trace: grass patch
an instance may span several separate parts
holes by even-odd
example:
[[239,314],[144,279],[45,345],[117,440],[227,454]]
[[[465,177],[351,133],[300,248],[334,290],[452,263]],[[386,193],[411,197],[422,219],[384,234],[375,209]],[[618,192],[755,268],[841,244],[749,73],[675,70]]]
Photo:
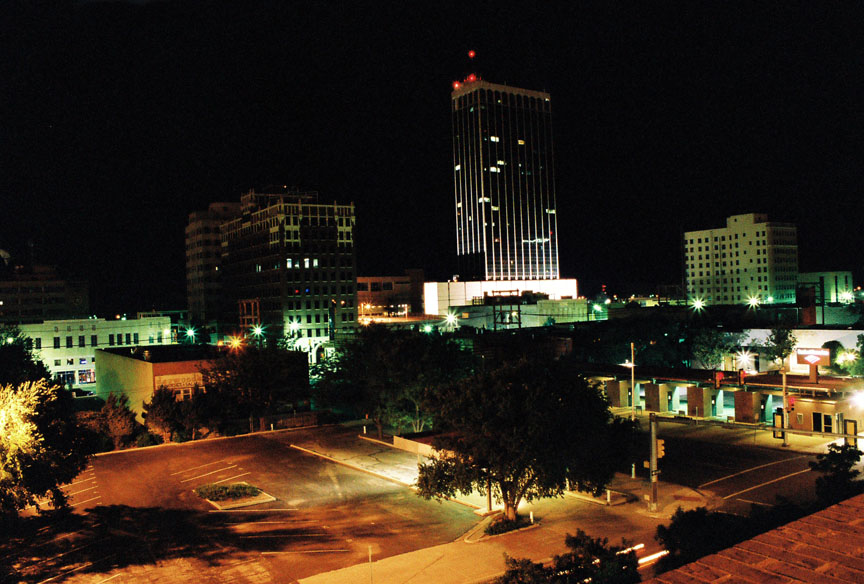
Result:
[[493,521],[483,530],[486,535],[495,535],[523,528],[532,524],[529,521],[523,517],[516,516],[518,517],[514,520],[510,520],[503,518],[499,518]]
[[237,483],[238,484],[222,485],[209,484],[196,488],[194,491],[198,496],[211,501],[218,501],[233,500],[245,498],[254,497],[260,494],[261,490],[256,487],[247,484]]

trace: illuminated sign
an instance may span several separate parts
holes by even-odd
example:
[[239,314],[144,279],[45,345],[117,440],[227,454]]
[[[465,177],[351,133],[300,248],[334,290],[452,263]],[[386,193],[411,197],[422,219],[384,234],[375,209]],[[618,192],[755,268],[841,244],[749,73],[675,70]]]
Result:
[[826,348],[803,348],[797,350],[797,364],[816,366],[828,366],[831,364],[830,357],[830,350]]

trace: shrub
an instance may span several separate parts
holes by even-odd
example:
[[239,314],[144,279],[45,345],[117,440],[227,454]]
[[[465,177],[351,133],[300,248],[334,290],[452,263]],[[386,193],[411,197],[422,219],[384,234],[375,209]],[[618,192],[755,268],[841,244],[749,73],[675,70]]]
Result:
[[487,535],[495,535],[519,529],[530,525],[529,521],[522,517],[517,516],[516,520],[509,520],[503,517],[493,521],[485,528],[484,533]]
[[161,444],[164,442],[161,436],[148,432],[141,432],[136,438],[135,442],[137,447],[143,447]]
[[229,485],[220,485],[210,484],[204,485],[195,489],[195,493],[201,497],[213,501],[221,501],[231,499],[237,499],[257,496],[261,491],[256,487],[246,484],[238,483]]

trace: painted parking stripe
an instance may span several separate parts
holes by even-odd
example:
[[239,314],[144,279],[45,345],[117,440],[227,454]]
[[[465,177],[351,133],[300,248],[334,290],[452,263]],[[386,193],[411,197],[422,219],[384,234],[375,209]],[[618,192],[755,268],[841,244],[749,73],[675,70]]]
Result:
[[780,481],[798,475],[808,472],[811,472],[809,468],[765,482],[760,484],[726,496],[722,499],[727,500],[736,496]]
[[74,493],[70,493],[66,495],[69,497],[72,497],[78,494],[96,489],[98,488],[98,484],[97,486],[90,487],[86,489],[81,490]]
[[210,513],[264,513],[286,511],[298,511],[298,508],[281,508],[279,509],[261,509],[257,510],[245,509],[218,510],[209,510]]
[[321,549],[319,550],[313,550],[291,551],[277,551],[279,552],[269,551],[261,552],[261,555],[269,555],[292,554],[317,553],[345,553],[353,551],[349,549]]
[[319,534],[283,534],[261,535],[242,535],[239,537],[246,538],[276,538],[299,537],[323,537],[331,535],[323,532]]
[[168,476],[172,476],[199,469],[209,466],[227,461],[223,459],[217,461],[201,465],[173,473]]
[[101,498],[101,496],[99,496],[76,503],[74,504],[77,505],[82,505],[89,502],[102,499]]
[[238,465],[231,465],[231,466],[220,469],[206,473],[193,477],[181,480],[180,482],[187,482],[208,476],[227,470],[234,468]]
[[247,472],[238,475],[217,481],[216,481],[212,484],[219,484],[223,482],[231,480],[251,474],[251,472]]
[[698,486],[699,489],[719,482],[751,472],[760,469],[770,466],[794,460],[796,460],[809,457],[806,455],[802,455],[768,463],[754,467],[726,476],[704,483]]
[[102,584],[120,576],[121,574],[122,573],[118,573],[105,579],[98,582],[97,584]]
[[93,562],[89,562],[83,565],[73,569],[56,575],[40,582],[37,584],[45,584],[56,579],[89,567],[110,558],[114,557],[116,554],[111,555],[107,556]]
[[93,476],[93,477],[72,483],[71,483],[65,486],[69,487],[84,483],[95,480],[96,476]]

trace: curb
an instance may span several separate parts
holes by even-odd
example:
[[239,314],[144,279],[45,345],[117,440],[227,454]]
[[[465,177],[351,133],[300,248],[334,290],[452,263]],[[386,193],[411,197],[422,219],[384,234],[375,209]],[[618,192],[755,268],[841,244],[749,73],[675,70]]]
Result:
[[292,428],[287,428],[275,430],[268,430],[230,436],[223,436],[194,440],[190,440],[186,442],[172,442],[142,447],[135,447],[109,451],[105,452],[95,453],[92,457],[99,457],[108,455],[142,451],[152,449],[166,447],[179,447],[207,443],[224,440],[241,438],[251,436],[263,435],[302,430],[313,428],[322,428],[334,425],[328,424],[326,425],[320,425],[300,426]]

